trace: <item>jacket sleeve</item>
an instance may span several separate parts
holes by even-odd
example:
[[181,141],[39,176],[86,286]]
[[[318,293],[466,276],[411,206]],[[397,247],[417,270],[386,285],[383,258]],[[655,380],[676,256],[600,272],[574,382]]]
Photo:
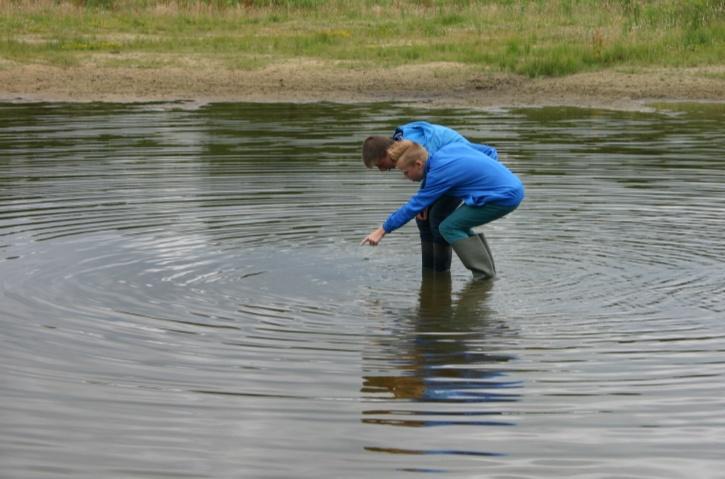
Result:
[[447,191],[451,187],[439,181],[437,177],[433,175],[429,172],[425,183],[416,194],[411,197],[407,203],[391,214],[383,224],[383,228],[387,234],[401,227],[411,220],[420,212],[432,204]]

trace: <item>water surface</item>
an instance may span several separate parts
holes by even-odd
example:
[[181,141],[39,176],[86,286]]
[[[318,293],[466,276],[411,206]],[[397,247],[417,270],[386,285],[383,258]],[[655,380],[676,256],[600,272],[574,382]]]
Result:
[[[725,129],[725,111],[715,104],[668,108],[652,114],[557,108],[490,111],[424,109],[401,105],[167,104],[0,104],[0,469],[4,478],[87,477],[302,478],[337,477],[625,477],[630,478],[719,477],[725,436],[725,242]],[[484,228],[501,273],[494,283],[474,284],[456,258],[450,279],[421,275],[414,224],[386,237],[379,248],[358,247],[359,241],[417,188],[398,174],[366,170],[358,158],[362,139],[416,118],[453,126],[474,140],[496,145],[504,162],[527,184],[527,199],[517,212]]]

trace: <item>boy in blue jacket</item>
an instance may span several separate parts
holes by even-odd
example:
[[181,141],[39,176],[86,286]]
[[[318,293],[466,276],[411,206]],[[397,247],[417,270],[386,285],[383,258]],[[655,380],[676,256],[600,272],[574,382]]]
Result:
[[[460,143],[469,145],[482,153],[496,160],[498,156],[496,149],[486,145],[472,143],[459,133],[450,128],[422,121],[416,121],[399,126],[391,137],[377,136],[368,137],[363,144],[363,162],[369,168],[377,168],[381,171],[387,171],[395,168],[395,163],[388,154],[388,150],[396,141],[409,140],[419,144],[431,155],[444,146],[454,143]],[[422,265],[424,269],[432,269],[439,272],[449,270],[452,256],[450,245],[440,233],[439,226],[460,204],[460,199],[451,196],[443,195],[416,216],[416,223],[420,232],[421,244]]]
[[396,143],[388,149],[388,154],[399,170],[410,180],[422,183],[420,189],[407,203],[391,214],[383,224],[362,240],[361,244],[377,245],[385,235],[404,225],[419,213],[433,204],[444,195],[456,198],[464,203],[442,221],[438,227],[441,235],[450,244],[465,266],[472,272],[475,279],[492,278],[495,274],[495,268],[490,249],[482,234],[475,234],[471,228],[488,223],[515,210],[524,198],[524,187],[520,180],[502,164],[468,143],[454,142],[440,148],[433,155],[420,145],[411,141],[404,140]]

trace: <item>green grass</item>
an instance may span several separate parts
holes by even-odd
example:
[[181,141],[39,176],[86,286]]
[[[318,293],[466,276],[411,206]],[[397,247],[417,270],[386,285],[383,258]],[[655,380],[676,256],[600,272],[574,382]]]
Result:
[[135,66],[133,58],[144,58],[137,66],[169,65],[184,58],[214,59],[227,68],[252,69],[297,56],[353,64],[396,66],[410,63],[457,62],[491,71],[511,72],[532,77],[557,76],[612,67],[675,67],[721,65],[725,56],[725,0],[361,0],[353,2],[345,0],[74,0],[0,0],[0,58],[21,63],[77,64],[105,58],[108,64]]

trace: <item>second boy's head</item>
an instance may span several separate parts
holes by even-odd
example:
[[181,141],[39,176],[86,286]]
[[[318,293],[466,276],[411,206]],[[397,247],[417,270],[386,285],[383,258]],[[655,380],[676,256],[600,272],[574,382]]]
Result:
[[364,141],[362,151],[363,162],[367,168],[377,168],[381,171],[386,171],[395,168],[395,163],[388,153],[388,149],[395,143],[391,138],[382,136],[370,136]]

